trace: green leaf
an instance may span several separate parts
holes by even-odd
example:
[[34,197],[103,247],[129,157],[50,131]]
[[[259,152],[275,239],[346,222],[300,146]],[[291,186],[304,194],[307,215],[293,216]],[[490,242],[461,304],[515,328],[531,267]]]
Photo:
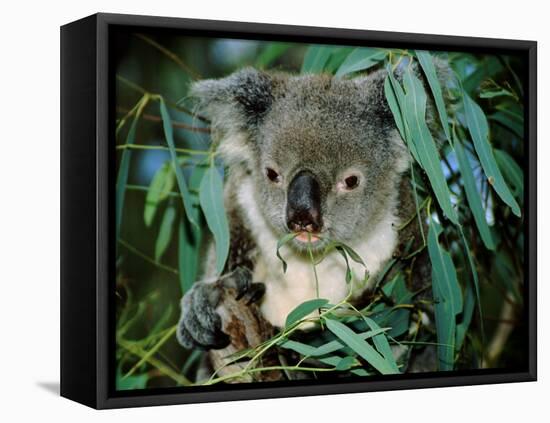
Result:
[[116,379],[115,383],[116,387],[116,390],[128,390],[145,389],[148,379],[148,374],[143,372],[143,374],[124,377],[119,366],[116,373]]
[[382,374],[395,374],[397,373],[389,362],[382,357],[377,351],[358,335],[345,325],[338,321],[330,319],[325,319],[325,322],[329,330],[354,351],[365,360],[374,368]]
[[416,50],[416,55],[426,77],[435,101],[436,106],[442,126],[448,141],[451,142],[451,135],[448,122],[448,117],[444,101],[440,84],[431,55],[428,51]]
[[[373,337],[373,341],[376,348],[382,355],[391,366],[393,370],[397,373],[399,373],[399,370],[388,341],[385,333],[381,333]],[[381,329],[379,325],[373,320],[365,316],[363,318],[372,331]]]
[[519,206],[508,187],[497,165],[489,139],[489,129],[486,117],[482,109],[464,92],[463,96],[465,112],[468,128],[473,140],[474,146],[485,174],[490,184],[505,203],[511,207],[512,211],[516,216],[521,217],[521,212]]
[[159,261],[169,244],[172,236],[173,230],[173,225],[176,215],[176,209],[172,206],[168,206],[165,211],[160,227],[158,235],[156,240],[155,247],[155,260]]
[[324,70],[327,72],[334,74],[341,65],[346,58],[355,48],[349,47],[339,47],[334,49],[328,61],[325,65]]
[[345,278],[347,283],[351,282],[353,276],[351,267],[349,263],[348,256],[355,262],[361,264],[366,268],[365,264],[361,257],[350,247],[343,243],[336,241],[331,241],[325,248],[325,254],[327,254],[330,250],[334,249],[343,256],[346,266],[346,273]]
[[[178,263],[180,282],[183,294],[189,290],[196,279],[198,269],[199,257],[199,251],[202,239],[202,230],[200,225],[195,226],[191,225],[183,218],[179,223],[178,238]],[[199,191],[202,179],[206,170],[206,166],[197,165],[194,169],[189,182],[191,190]],[[199,222],[200,212],[200,207],[198,195],[191,194],[192,208],[196,221]]]
[[405,108],[405,94],[402,87],[397,81],[394,76],[390,65],[387,69],[388,74],[384,83],[384,87],[386,99],[391,110],[397,127],[400,133],[402,139],[406,144],[417,163],[422,167],[416,148],[411,139],[410,130],[404,116],[403,112]]
[[411,138],[416,147],[417,152],[422,166],[425,170],[439,204],[444,213],[451,222],[458,225],[458,217],[450,199],[451,195],[442,169],[439,154],[433,138],[426,123],[426,94],[420,81],[408,68],[404,75],[404,81],[406,93],[405,98],[405,114],[411,133]]
[[490,120],[497,122],[521,138],[524,138],[524,131],[523,120],[512,114],[506,113],[503,111],[497,111],[489,116]]
[[[482,345],[486,344],[485,343],[485,336],[484,323],[481,300],[480,294],[479,279],[477,271],[472,252],[470,248],[462,227],[459,227],[459,230],[464,249],[464,253],[466,256],[469,265],[476,296],[478,308],[480,328]],[[498,257],[501,255],[497,255],[497,259]]]
[[482,205],[482,201],[481,196],[477,188],[474,175],[470,164],[461,142],[456,136],[454,142],[454,146],[463,182],[467,200],[474,218],[479,233],[486,248],[490,250],[495,250],[495,244],[488,224],[486,220],[486,213]]
[[362,48],[357,48],[348,55],[345,60],[339,68],[335,76],[338,78],[351,73],[366,70],[375,65],[385,58],[387,54],[387,50],[377,49],[379,48],[360,47]]
[[162,120],[165,137],[168,145],[171,157],[172,165],[174,169],[184,208],[188,219],[193,225],[197,225],[197,221],[194,217],[194,213],[192,209],[192,203],[189,192],[182,170],[178,164],[178,159],[174,143],[172,122],[164,100],[163,98],[160,98],[160,112]]
[[178,230],[178,265],[181,289],[183,294],[189,291],[196,279],[198,267],[199,253],[199,249],[201,238],[201,230],[188,224],[185,219],[181,219]]
[[328,300],[318,298],[320,299],[315,299],[304,302],[299,305],[288,314],[285,324],[285,327],[289,327],[303,318],[307,316],[316,310],[328,303]]
[[403,308],[393,308],[388,314],[384,321],[384,325],[391,328],[386,335],[396,338],[402,335],[408,331],[410,324],[410,317],[411,313],[409,309]]
[[428,236],[428,250],[432,266],[432,287],[435,305],[434,303],[437,336],[439,345],[438,350],[439,364],[440,370],[451,370],[454,366],[454,349],[456,326],[456,316],[462,312],[463,303],[462,300],[462,293],[457,279],[456,270],[452,260],[450,254],[439,245],[438,237],[441,230],[438,224],[431,219]]
[[500,88],[501,89],[491,90],[487,90],[480,92],[479,97],[481,98],[488,99],[498,97],[506,96],[514,98],[516,98],[516,96],[512,93],[506,89]]
[[259,55],[256,61],[256,66],[261,68],[265,68],[269,66],[287,51],[292,45],[288,43],[276,42],[270,42],[266,46]]
[[441,231],[439,224],[432,220],[430,222],[428,237],[428,250],[432,266],[434,278],[442,296],[443,301],[449,302],[455,316],[462,311],[462,293],[456,275],[456,270],[452,261],[450,254],[439,245],[438,238]]
[[366,267],[366,266],[363,260],[352,248],[345,244],[340,242],[336,242],[336,247],[338,247],[342,248],[353,261]]
[[339,371],[345,371],[350,369],[357,361],[354,357],[350,356],[348,356],[341,358],[337,357],[335,358],[339,361],[336,363],[335,369]]
[[278,240],[277,245],[276,254],[279,259],[282,263],[283,268],[283,272],[286,273],[287,267],[287,263],[283,258],[280,253],[280,249],[286,244],[300,234],[298,233],[290,233],[286,234]]
[[210,167],[205,172],[200,185],[200,195],[199,193],[200,204],[207,222],[208,226],[214,237],[216,256],[216,267],[218,275],[222,272],[229,252],[229,241],[230,239],[229,228],[225,211],[223,197],[223,182],[219,172],[215,167]]
[[313,45],[308,48],[305,55],[301,70],[301,74],[312,73],[318,73],[322,71],[327,63],[334,47]]
[[[345,346],[341,341],[337,340],[330,341],[318,347],[315,347],[292,340],[284,340],[279,346],[286,349],[290,349],[299,353],[305,356],[317,357],[333,353],[341,349]],[[382,333],[388,332],[389,328],[381,328],[381,329],[366,331],[357,335],[365,340]]]
[[514,194],[516,197],[521,199],[523,196],[524,184],[524,180],[523,171],[512,157],[506,152],[502,150],[496,149],[494,151],[496,159],[500,169],[502,170],[504,177],[507,181],[514,189]]
[[336,246],[335,248],[337,252],[339,252],[343,257],[345,261],[346,267],[346,268],[345,280],[348,285],[350,283],[353,277],[353,275],[349,262],[348,257],[344,249],[340,246]]
[[473,312],[475,307],[475,294],[471,284],[467,284],[466,288],[464,304],[464,308],[461,321],[457,324],[456,329],[456,337],[455,348],[458,352],[462,346],[470,324],[473,316]]
[[[120,235],[120,231],[124,206],[126,187],[129,173],[129,169],[132,152],[130,149],[123,149],[119,169],[117,176],[116,189],[115,226],[116,228],[116,238],[118,239]],[[148,97],[143,97],[140,101],[135,115],[128,133],[125,144],[130,145],[134,145],[137,127],[142,112],[148,102]]]
[[154,217],[159,203],[163,200],[167,198],[168,194],[172,191],[175,181],[175,176],[170,162],[166,162],[156,172],[149,186],[146,197],[144,212],[144,221],[146,226],[150,226]]
[[397,127],[402,139],[406,142],[404,123],[403,118],[401,113],[401,109],[397,99],[396,94],[392,86],[389,74],[385,79],[384,86],[385,96],[389,106],[392,113]]

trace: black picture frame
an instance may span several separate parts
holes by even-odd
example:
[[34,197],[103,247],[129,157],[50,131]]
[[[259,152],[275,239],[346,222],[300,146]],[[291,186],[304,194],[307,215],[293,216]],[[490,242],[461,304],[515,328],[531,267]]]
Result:
[[[532,381],[537,379],[536,306],[536,276],[537,221],[536,176],[537,44],[533,41],[526,41],[309,27],[157,17],[99,13],[61,27],[61,395],[94,408],[111,408],[344,393],[513,382]],[[435,50],[459,50],[477,52],[510,53],[523,55],[528,65],[526,86],[525,121],[527,161],[524,165],[526,180],[526,258],[525,305],[528,322],[528,366],[524,369],[510,371],[503,369],[428,373],[416,375],[373,377],[363,381],[347,380],[343,383],[257,384],[218,387],[172,388],[153,390],[116,392],[112,389],[113,361],[113,342],[112,331],[114,315],[110,294],[113,267],[114,151],[111,95],[114,89],[110,73],[109,37],[117,27],[144,27],[161,31],[185,31],[206,36],[296,41],[328,44],[394,46]]]

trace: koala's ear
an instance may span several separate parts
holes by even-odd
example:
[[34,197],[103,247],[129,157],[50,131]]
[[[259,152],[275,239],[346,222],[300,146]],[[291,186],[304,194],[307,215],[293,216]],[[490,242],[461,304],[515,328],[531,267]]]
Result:
[[387,71],[383,68],[364,76],[353,79],[353,80],[361,89],[364,95],[365,111],[368,115],[369,120],[373,119],[383,125],[394,124],[393,115],[385,97],[384,83],[387,76]]
[[190,94],[198,100],[200,109],[211,119],[214,127],[225,131],[250,129],[259,123],[272,104],[274,79],[270,74],[251,68],[245,68],[221,79],[213,79],[200,81],[193,84],[190,89]]

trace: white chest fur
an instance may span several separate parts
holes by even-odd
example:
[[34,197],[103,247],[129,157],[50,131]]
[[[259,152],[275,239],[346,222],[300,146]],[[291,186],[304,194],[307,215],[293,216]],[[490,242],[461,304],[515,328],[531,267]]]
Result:
[[[308,258],[296,254],[288,247],[284,246],[280,252],[288,264],[287,272],[283,273],[282,262],[276,257],[277,238],[270,229],[259,209],[253,193],[252,181],[246,179],[241,181],[238,197],[239,204],[245,211],[248,219],[247,223],[252,231],[261,253],[257,258],[254,274],[254,281],[263,282],[267,289],[261,304],[261,310],[265,318],[275,326],[282,327],[289,312],[301,303],[318,297],[327,299],[332,305],[344,299],[349,292],[350,287],[345,280],[346,266],[343,257],[336,251],[331,252],[316,266],[317,276],[316,280],[312,264]],[[369,272],[371,278],[382,269],[383,265],[391,256],[397,244],[397,233],[394,226],[398,221],[391,210],[388,215],[369,233],[350,245],[360,256],[366,264],[366,269],[360,264],[350,261],[353,274],[353,296],[357,296],[367,288],[364,282],[365,270]]]

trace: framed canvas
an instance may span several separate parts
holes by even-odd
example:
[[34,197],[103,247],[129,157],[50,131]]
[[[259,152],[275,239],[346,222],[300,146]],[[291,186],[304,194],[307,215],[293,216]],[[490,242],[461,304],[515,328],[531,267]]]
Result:
[[61,395],[92,407],[103,408],[527,381],[536,380],[536,42],[105,14],[97,14],[61,27]]

